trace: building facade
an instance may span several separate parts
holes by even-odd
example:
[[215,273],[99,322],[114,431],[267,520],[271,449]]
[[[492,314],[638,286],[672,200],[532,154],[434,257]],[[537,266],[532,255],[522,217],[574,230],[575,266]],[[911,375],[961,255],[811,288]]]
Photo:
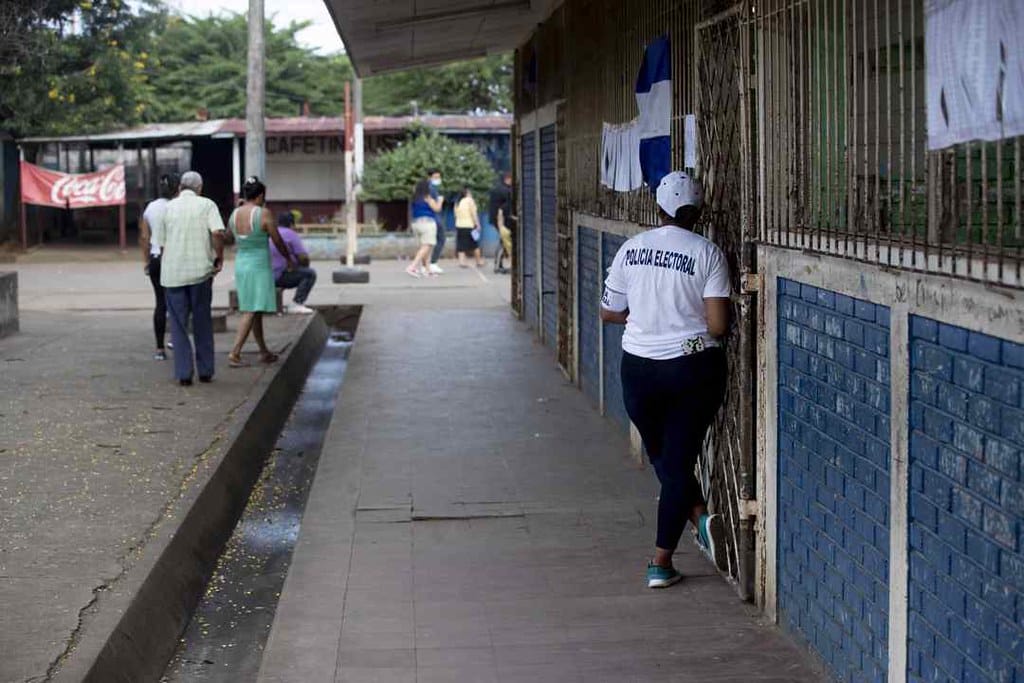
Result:
[[[204,176],[204,194],[215,200],[226,218],[238,198],[246,172],[244,165],[245,121],[238,118],[181,123],[151,124],[133,129],[94,135],[28,138],[17,141],[24,159],[62,172],[85,173],[119,163],[125,164],[127,191],[127,219],[129,231],[134,230],[145,204],[155,197],[160,174],[196,169]],[[339,117],[293,117],[266,120],[266,177],[268,205],[272,211],[297,210],[305,223],[330,223],[339,221],[345,200],[344,119]],[[364,117],[365,146],[369,157],[401,141],[407,127],[417,121],[461,142],[471,143],[487,155],[497,173],[510,168],[510,115],[486,115],[478,116]],[[73,213],[42,207],[27,207],[30,245],[63,239],[109,241],[117,232],[109,210],[85,210]],[[403,203],[395,207],[370,207],[360,219],[390,221],[392,228],[405,227],[407,209]],[[17,173],[4,189],[16,193]]]
[[[935,120],[929,117],[929,32],[939,26],[933,4],[918,0],[826,2],[767,0],[736,4],[708,0],[565,0],[516,51],[516,118],[514,141],[519,227],[513,301],[517,312],[550,350],[551,358],[611,420],[632,432],[622,406],[618,374],[621,329],[601,324],[597,315],[605,269],[624,240],[656,223],[651,191],[615,192],[600,185],[602,125],[626,123],[638,115],[634,87],[646,44],[667,35],[672,47],[672,155],[675,168],[689,167],[705,184],[707,201],[700,230],[724,249],[732,271],[734,326],[727,341],[730,375],[726,404],[707,438],[699,472],[712,507],[726,516],[731,532],[727,576],[742,599],[751,600],[819,656],[838,680],[1024,681],[1024,241],[1022,233],[1021,137],[934,144]],[[687,115],[696,122],[695,136],[687,136]],[[1024,58],[1010,47],[1006,63]]]

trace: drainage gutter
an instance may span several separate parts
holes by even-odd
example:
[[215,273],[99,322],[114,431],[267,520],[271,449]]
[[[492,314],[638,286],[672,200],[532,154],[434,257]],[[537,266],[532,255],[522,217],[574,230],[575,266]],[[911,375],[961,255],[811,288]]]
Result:
[[104,683],[158,681],[175,650],[177,643],[204,591],[219,556],[246,505],[248,497],[307,377],[326,341],[330,331],[321,314],[310,317],[297,342],[290,349],[276,373],[265,378],[262,392],[258,389],[238,410],[241,416],[227,435],[213,446],[192,479],[192,485],[173,506],[166,517],[156,526],[122,579],[100,591],[92,607],[84,613],[82,634],[56,672],[53,681],[94,681]]

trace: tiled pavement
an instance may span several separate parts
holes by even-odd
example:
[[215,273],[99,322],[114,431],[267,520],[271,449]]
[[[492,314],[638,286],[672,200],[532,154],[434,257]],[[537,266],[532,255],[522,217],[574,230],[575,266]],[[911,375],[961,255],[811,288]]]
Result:
[[326,441],[299,542],[263,660],[260,681],[375,683],[605,681],[819,681],[823,678],[804,655],[774,628],[762,624],[687,541],[678,559],[686,581],[664,592],[647,591],[642,578],[653,540],[656,486],[651,471],[639,469],[628,459],[626,438],[595,412],[580,392],[566,382],[549,355],[509,313],[501,297],[467,273],[458,273],[436,286],[372,276],[388,285],[352,294],[367,301],[337,412]]

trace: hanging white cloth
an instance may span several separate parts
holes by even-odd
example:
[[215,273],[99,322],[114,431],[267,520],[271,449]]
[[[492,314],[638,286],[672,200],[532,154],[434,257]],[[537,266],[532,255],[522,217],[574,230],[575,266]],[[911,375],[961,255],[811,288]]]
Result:
[[636,120],[624,125],[603,124],[602,135],[601,167],[600,180],[601,184],[615,191],[626,192],[640,188],[643,184],[643,175],[640,162],[640,132],[638,122]]

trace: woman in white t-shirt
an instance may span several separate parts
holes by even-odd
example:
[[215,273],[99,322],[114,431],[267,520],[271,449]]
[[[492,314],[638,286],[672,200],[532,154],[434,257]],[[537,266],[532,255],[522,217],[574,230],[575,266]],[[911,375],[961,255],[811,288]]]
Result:
[[139,241],[144,262],[144,271],[151,281],[155,297],[155,306],[153,320],[156,348],[153,358],[159,361],[166,360],[165,343],[167,315],[165,292],[160,282],[161,272],[161,259],[163,246],[154,238],[154,234],[163,221],[169,200],[177,196],[179,188],[179,178],[176,173],[159,176],[159,189],[160,197],[154,200],[147,205],[139,222],[140,234]]
[[656,195],[663,226],[633,237],[621,247],[608,271],[602,302],[601,319],[608,323],[625,324],[621,376],[625,409],[641,435],[648,456],[661,484],[656,549],[647,571],[648,587],[661,588],[675,584],[681,577],[671,561],[687,521],[693,522],[699,539],[721,569],[725,562],[725,529],[721,515],[709,515],[694,471],[705,435],[725,396],[726,359],[721,340],[728,330],[730,285],[729,270],[723,253],[714,243],[691,231],[700,216],[704,196],[698,183],[682,172],[673,172],[661,179]]

